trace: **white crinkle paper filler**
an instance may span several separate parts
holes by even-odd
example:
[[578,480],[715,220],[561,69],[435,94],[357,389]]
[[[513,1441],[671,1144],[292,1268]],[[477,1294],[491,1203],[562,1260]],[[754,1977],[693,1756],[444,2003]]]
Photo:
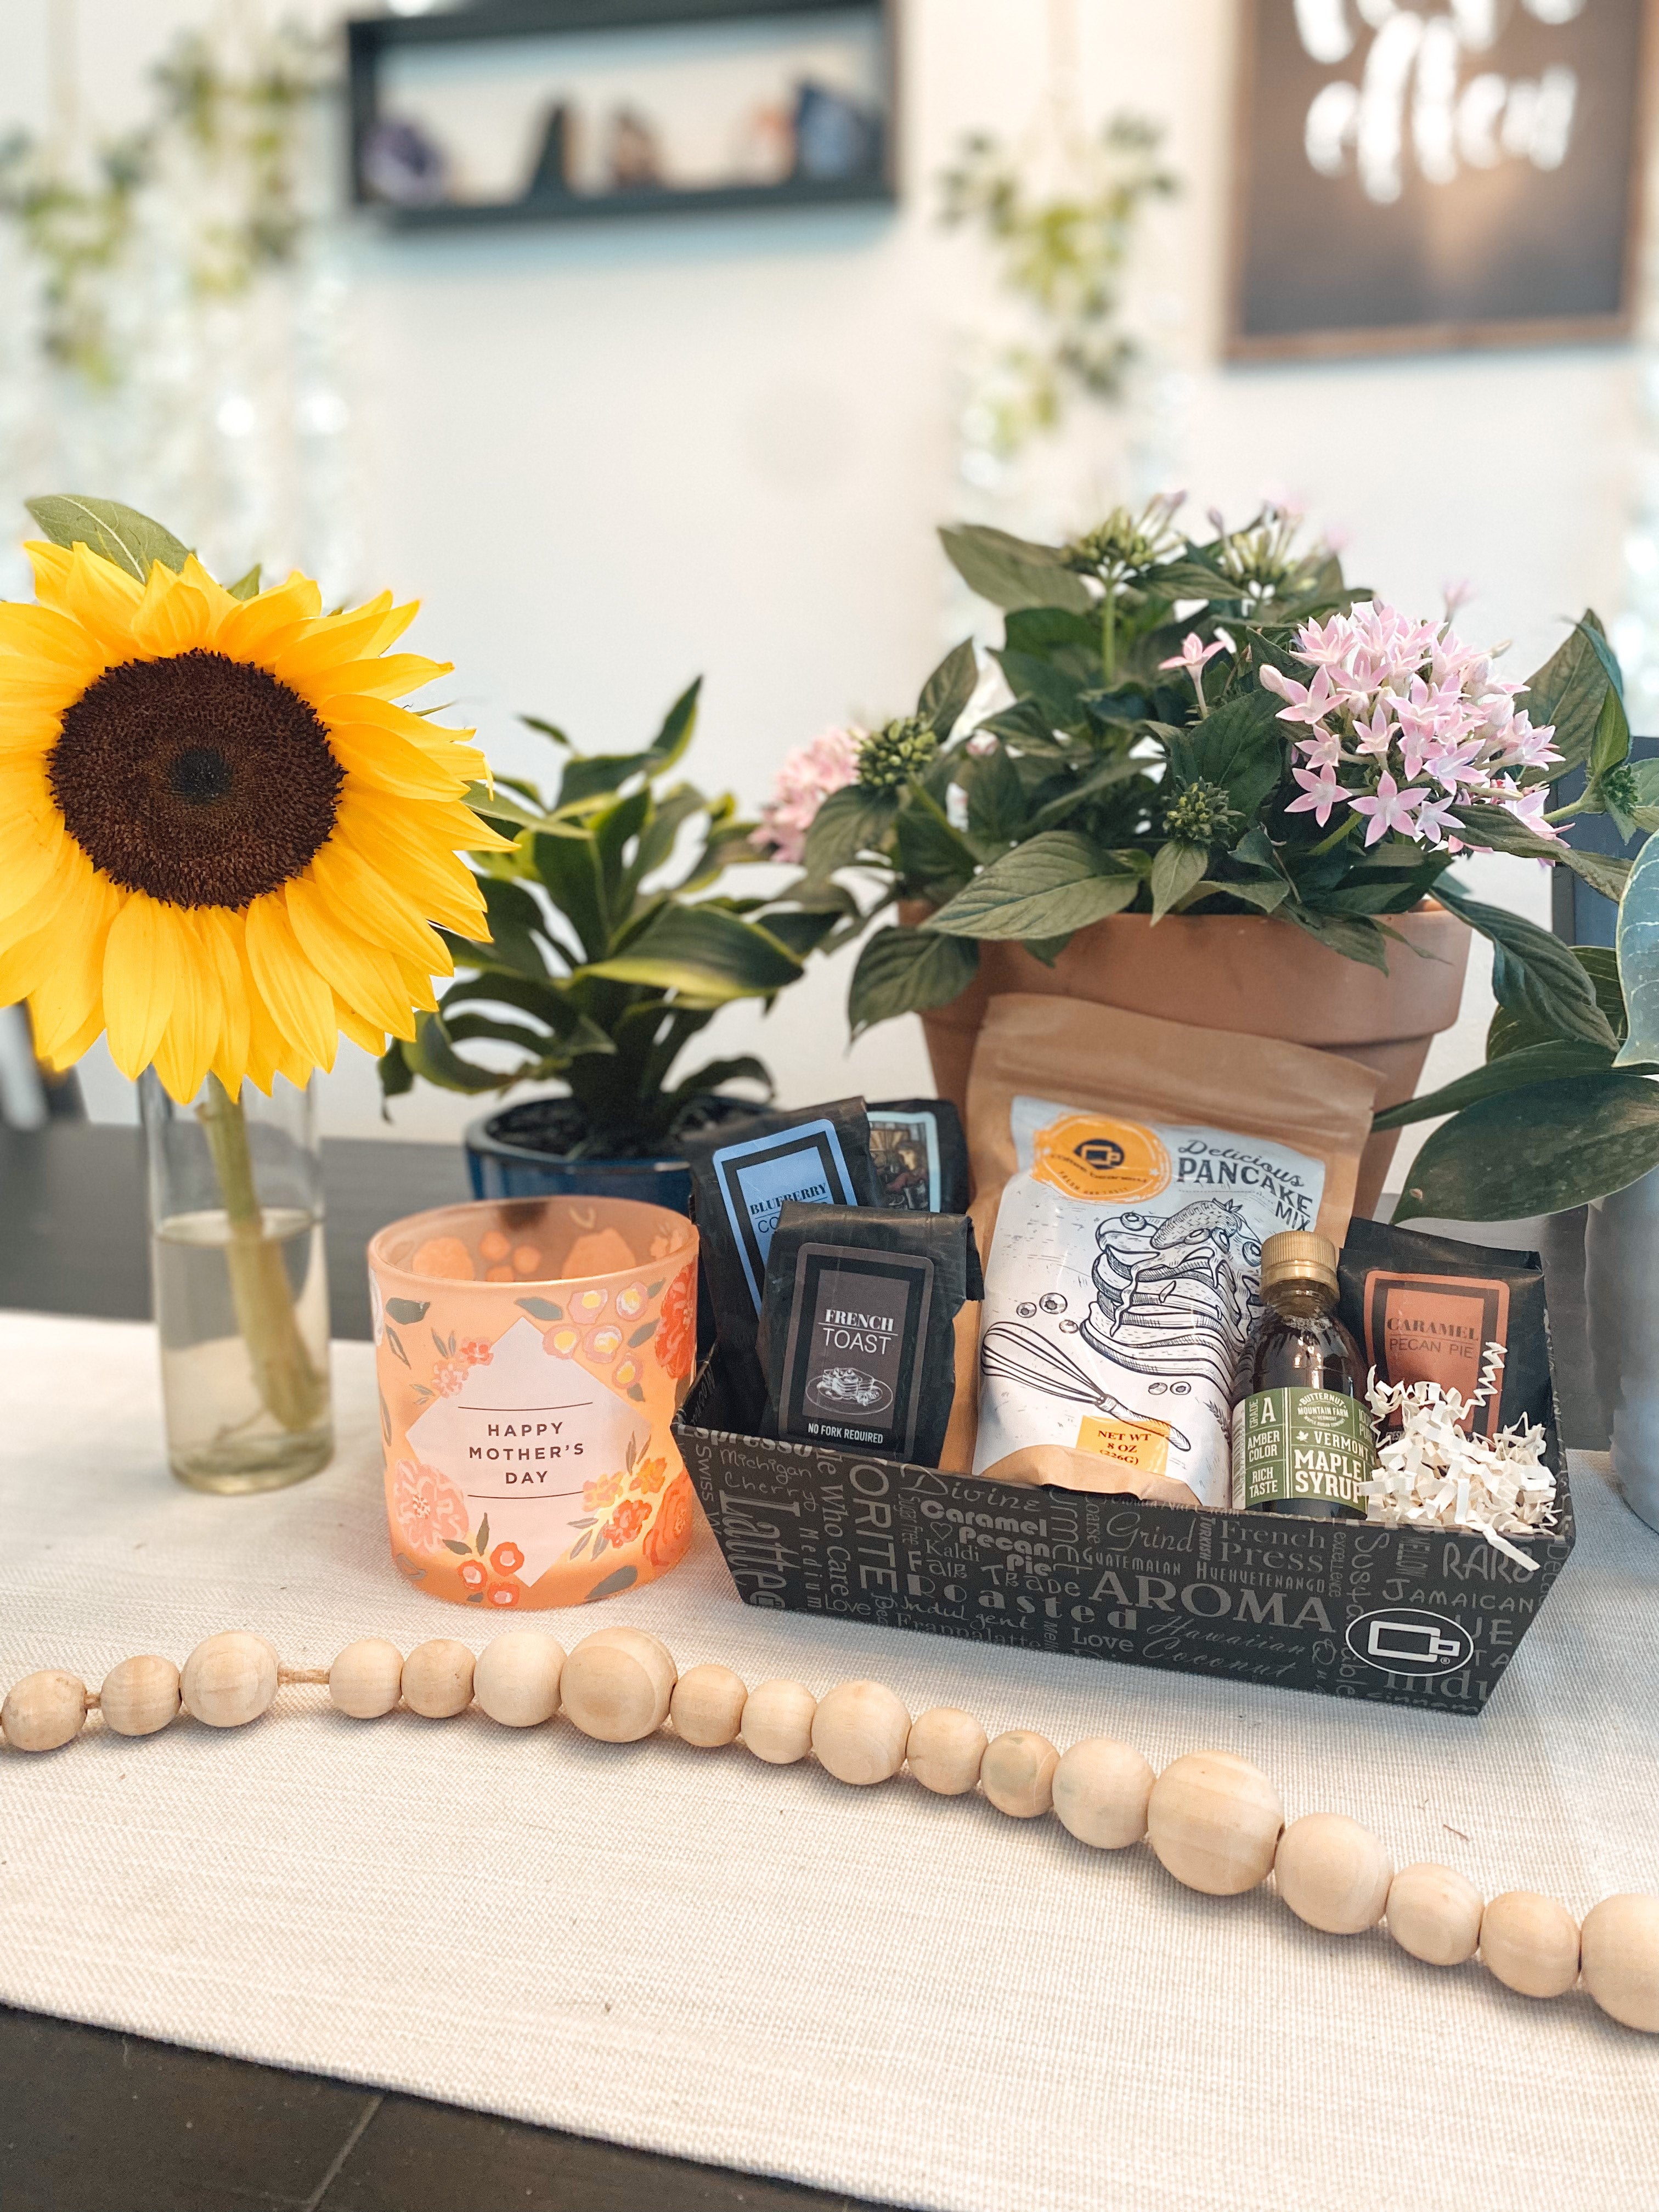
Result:
[[[1369,1522],[1388,1527],[1425,1526],[1480,1531],[1497,1549],[1531,1572],[1538,1564],[1508,1537],[1534,1534],[1555,1526],[1556,1480],[1542,1462],[1545,1431],[1540,1425],[1511,1426],[1491,1438],[1472,1435],[1465,1425],[1498,1387],[1504,1357],[1501,1344],[1486,1345],[1479,1388],[1468,1399],[1431,1381],[1390,1384],[1378,1382],[1374,1367],[1368,1380],[1367,1401],[1379,1438],[1377,1474],[1363,1489]],[[1388,1435],[1384,1425],[1397,1413],[1402,1424],[1397,1434]]]

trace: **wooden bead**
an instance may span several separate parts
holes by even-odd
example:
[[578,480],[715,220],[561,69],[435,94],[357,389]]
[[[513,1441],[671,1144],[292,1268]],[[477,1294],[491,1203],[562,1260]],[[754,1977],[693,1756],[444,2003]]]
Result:
[[86,1686],[78,1678],[59,1669],[32,1673],[13,1686],[0,1708],[0,1729],[9,1745],[23,1752],[50,1751],[65,1745],[79,1734],[86,1719]]
[[602,1741],[623,1742],[638,1741],[655,1732],[667,1715],[678,1674],[672,1655],[658,1639],[637,1629],[618,1626],[596,1631],[577,1644],[564,1665],[562,1686],[564,1715],[582,1732]]
[[860,1680],[837,1685],[817,1703],[811,1727],[811,1745],[821,1765],[838,1780],[860,1787],[883,1782],[896,1774],[904,1764],[911,1721],[908,1710],[892,1691],[875,1680]]
[[976,1788],[988,1739],[984,1729],[972,1716],[959,1709],[937,1706],[919,1716],[911,1726],[907,1746],[907,1761],[911,1773],[921,1785],[939,1795],[962,1795]]
[[331,1704],[341,1712],[357,1720],[380,1717],[395,1709],[400,1698],[404,1666],[403,1656],[396,1645],[383,1638],[363,1638],[349,1644],[337,1656],[329,1671],[328,1686]]
[[473,1693],[476,1702],[492,1720],[512,1728],[534,1727],[551,1719],[559,1709],[561,1679],[565,1662],[564,1648],[551,1636],[540,1631],[514,1631],[495,1637],[478,1656],[474,1674]]
[[1054,1773],[1052,1787],[1054,1809],[1061,1824],[1078,1839],[1094,1847],[1119,1850],[1141,1840],[1146,1832],[1147,1803],[1155,1778],[1154,1771],[1144,1756],[1132,1747],[1107,1737],[1091,1737],[1073,1745],[1060,1758]]
[[422,1643],[410,1652],[402,1667],[402,1692],[404,1702],[418,1715],[433,1719],[451,1717],[463,1711],[471,1701],[475,1666],[474,1655],[467,1646],[453,1638],[437,1638]]
[[1532,1997],[1548,1998],[1565,1993],[1577,1980],[1580,1965],[1580,1931],[1577,1924],[1560,1903],[1538,1893],[1517,1891],[1503,1893],[1486,1905],[1480,1929],[1480,1957],[1489,1971],[1509,1988]]
[[790,1764],[803,1759],[811,1748],[816,1701],[801,1683],[786,1680],[771,1680],[758,1686],[749,1693],[744,1708],[741,1734],[744,1744],[752,1753],[769,1764]]
[[1659,1897],[1624,1893],[1604,1899],[1588,1914],[1582,1928],[1582,1961],[1584,1986],[1601,2008],[1625,2026],[1650,2033],[1659,2032]]
[[186,1661],[181,1674],[182,1706],[198,1721],[215,1728],[239,1727],[258,1718],[270,1707],[277,1689],[278,1656],[264,1638],[246,1632],[227,1632],[210,1638],[198,1646]]
[[1172,1763],[1156,1780],[1148,1802],[1147,1833],[1153,1851],[1168,1871],[1185,1885],[1212,1895],[1240,1894],[1259,1885],[1272,1867],[1283,1822],[1282,1806],[1268,1778],[1249,1762],[1226,1750],[1188,1753]]
[[1412,1957],[1440,1966],[1457,1966],[1474,1956],[1479,1946],[1483,1905],[1480,1892],[1460,1873],[1432,1863],[1419,1863],[1399,1871],[1390,1884],[1386,1908],[1389,1933]]
[[105,1726],[122,1736],[138,1737],[157,1732],[172,1723],[181,1707],[180,1671],[170,1660],[154,1655],[143,1655],[122,1662],[104,1679],[100,1693],[100,1708]]
[[1392,1864],[1380,1839],[1359,1823],[1339,1813],[1315,1813],[1303,1816],[1284,1830],[1274,1860],[1275,1881],[1281,1899],[1298,1917],[1323,1933],[1356,1935],[1376,1926],[1383,1917],[1393,1874]]
[[702,1747],[716,1747],[732,1744],[740,1730],[748,1689],[740,1676],[723,1665],[710,1663],[693,1668],[678,1679],[671,1699],[670,1714],[677,1734],[688,1743]]
[[1053,1802],[1053,1780],[1059,1764],[1059,1752],[1046,1738],[1031,1730],[1018,1729],[1005,1732],[989,1743],[981,1760],[980,1781],[985,1795],[998,1809],[1015,1818],[1033,1818],[1048,1812]]

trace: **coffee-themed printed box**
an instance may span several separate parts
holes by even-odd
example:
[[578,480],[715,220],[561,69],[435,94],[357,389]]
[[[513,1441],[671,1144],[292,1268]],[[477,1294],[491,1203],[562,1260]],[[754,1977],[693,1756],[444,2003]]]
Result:
[[1534,1355],[1545,1375],[1544,1401],[1529,1410],[1546,1427],[1546,1461],[1558,1481],[1556,1528],[1525,1545],[1537,1568],[1530,1574],[1477,1534],[1162,1506],[1130,1497],[996,1484],[866,1455],[735,1434],[724,1428],[718,1364],[705,1368],[675,1427],[687,1468],[744,1602],[988,1641],[1452,1712],[1478,1714],[1493,1692],[1572,1548],[1573,1514],[1540,1301],[1541,1345],[1510,1347]]

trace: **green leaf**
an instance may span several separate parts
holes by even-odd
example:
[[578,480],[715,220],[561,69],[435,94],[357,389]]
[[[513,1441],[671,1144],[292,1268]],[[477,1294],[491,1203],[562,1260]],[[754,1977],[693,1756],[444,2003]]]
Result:
[[820,884],[841,868],[854,862],[861,853],[878,847],[892,826],[898,810],[897,794],[872,792],[856,783],[830,794],[819,806],[806,836],[804,856],[807,881]]
[[[1572,946],[1573,957],[1589,977],[1598,1002],[1616,1038],[1622,1039],[1626,1031],[1627,1019],[1615,952],[1611,948]],[[1492,1061],[1533,1044],[1559,1042],[1553,1032],[1523,1012],[1512,1012],[1501,1006],[1496,1008],[1490,1022],[1486,1045],[1486,1060]]]
[[1000,746],[964,763],[962,779],[967,790],[969,833],[989,843],[1011,841],[1024,825],[1027,809],[1025,793],[1018,768],[1007,751]]
[[483,1557],[488,1549],[489,1540],[489,1519],[487,1514],[482,1518],[476,1539],[477,1556]]
[[257,562],[240,578],[227,587],[230,596],[240,601],[247,601],[257,596],[259,591],[262,574],[262,564]]
[[1153,923],[1157,922],[1192,890],[1205,876],[1208,855],[1208,847],[1170,840],[1158,848],[1153,860],[1151,880]]
[[1222,892],[1254,906],[1268,914],[1273,913],[1290,894],[1290,885],[1281,878],[1267,880],[1234,878],[1212,883],[1207,887],[1212,891]]
[[927,932],[977,939],[1041,939],[1069,933],[1131,905],[1139,889],[1139,877],[1102,855],[1087,840],[1072,831],[1045,832],[993,862],[923,927]]
[[470,810],[509,832],[523,827],[544,828],[547,824],[547,815],[504,794],[499,784],[494,791],[481,782],[471,785],[464,795],[463,802]]
[[745,996],[770,994],[799,977],[803,963],[782,944],[758,927],[713,904],[693,907],[663,906],[610,958],[587,965],[577,975],[649,986],[701,1003],[719,1003]]
[[1060,607],[1080,613],[1091,610],[1095,600],[1080,577],[1062,566],[1062,556],[1055,549],[1027,542],[988,526],[968,525],[941,528],[939,534],[947,557],[972,590],[1006,611],[1030,607]]
[[611,950],[611,935],[599,848],[588,830],[562,822],[536,834],[532,840],[532,858],[537,873],[561,915],[568,921],[588,962],[602,957]]
[[1602,627],[1595,613],[1588,610],[1559,648],[1529,679],[1524,700],[1533,724],[1554,726],[1554,745],[1563,757],[1557,775],[1588,763],[1609,679],[1591,639]]
[[948,739],[977,685],[979,675],[977,659],[971,637],[956,647],[931,674],[921,690],[917,708],[918,717],[936,732],[942,744]]
[[1109,789],[1146,775],[1146,763],[1127,754],[1109,759],[1084,775],[1067,791],[1041,806],[1031,817],[1031,824],[1039,830],[1062,824],[1066,817]]
[[473,1556],[471,1545],[455,1540],[444,1540],[446,1548],[460,1556],[469,1558]]
[[1621,666],[1598,618],[1587,614],[1577,626],[1595,653],[1611,685],[1622,701],[1624,694],[1624,679]]
[[1378,925],[1370,919],[1315,912],[1299,904],[1288,904],[1279,909],[1279,918],[1292,922],[1344,957],[1373,966],[1388,974],[1386,940]]
[[1593,787],[1612,769],[1625,762],[1630,748],[1631,731],[1620,695],[1609,684],[1597,722],[1588,764],[1588,776]]
[[705,1063],[677,1082],[667,1096],[677,1100],[689,1100],[722,1091],[726,1085],[744,1079],[761,1084],[768,1098],[775,1095],[775,1086],[769,1070],[757,1057],[745,1054],[716,1059]]
[[543,925],[543,915],[535,896],[524,884],[504,878],[486,876],[477,878],[485,902],[489,925],[489,947],[493,962],[533,980],[546,977],[547,965],[532,933]]
[[1167,744],[1177,781],[1183,786],[1200,779],[1224,787],[1234,809],[1249,822],[1279,784],[1284,771],[1287,749],[1284,732],[1276,721],[1274,696],[1253,688],[1243,691],[1215,708],[1206,718]]
[[65,549],[82,543],[145,585],[156,561],[175,574],[182,570],[191,550],[161,525],[120,502],[70,495],[49,495],[27,500],[26,507],[49,541]]
[[1372,1122],[1374,1131],[1385,1131],[1456,1113],[1481,1099],[1514,1089],[1563,1078],[1599,1073],[1613,1064],[1605,1048],[1583,1042],[1553,1040],[1528,1045],[1478,1068],[1440,1089],[1376,1113]]
[[[414,1088],[416,1076],[404,1055],[401,1041],[393,1038],[377,1063],[377,1072],[384,1100],[405,1095]],[[390,1120],[383,1107],[382,1120]]]
[[415,1074],[443,1088],[471,1094],[503,1089],[514,1079],[510,1073],[476,1066],[461,1058],[454,1050],[442,1016],[424,1012],[418,1016],[416,1037],[404,1043],[404,1054]]
[[896,853],[901,873],[906,884],[937,898],[948,897],[973,878],[980,863],[972,848],[930,804],[914,802],[901,807],[896,823]]
[[1520,915],[1472,900],[1447,878],[1436,887],[1440,902],[1491,941],[1494,946],[1492,988],[1500,1006],[1539,1023],[1552,1035],[1615,1049],[1617,1042],[1586,973],[1566,944]]
[[561,1322],[564,1317],[562,1306],[538,1297],[525,1296],[515,1300],[514,1304],[535,1318],[553,1322]]
[[1640,1074],[1609,1072],[1534,1085],[1472,1104],[1431,1135],[1417,1156],[1395,1220],[1426,1216],[1479,1222],[1569,1210],[1625,1188],[1659,1164],[1659,1087]]
[[867,1028],[905,1012],[927,1011],[950,1003],[973,982],[978,966],[977,949],[971,942],[915,928],[891,927],[878,930],[863,946],[849,988],[848,1016],[852,1036],[855,1041]]
[[1659,1061],[1659,837],[1650,837],[1637,856],[1620,911],[1617,929],[1617,966],[1628,1019],[1628,1035],[1614,1064],[1622,1067]]
[[640,1348],[654,1335],[659,1325],[655,1319],[642,1324],[629,1335],[627,1340],[629,1349]]

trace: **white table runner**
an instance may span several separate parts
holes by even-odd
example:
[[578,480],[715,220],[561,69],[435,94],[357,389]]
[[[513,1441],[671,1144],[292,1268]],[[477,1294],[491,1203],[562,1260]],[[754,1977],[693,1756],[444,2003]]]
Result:
[[[218,1734],[186,1721],[143,1742],[100,1734],[46,1758],[0,1751],[0,1997],[25,2007],[907,2204],[1016,2212],[1269,2212],[1360,2205],[1381,2212],[1588,2212],[1659,2204],[1659,2043],[1613,2027],[1582,1994],[1542,2006],[1506,1992],[1474,1965],[1440,1974],[1397,1953],[1382,1932],[1345,1942],[1306,1930],[1267,1891],[1231,1901],[1183,1893],[1145,1851],[1091,1853],[1050,1820],[1026,1824],[898,1782],[855,1793],[809,1765],[775,1771],[742,1751],[592,1745],[562,1724],[518,1735],[482,1717],[352,1723],[295,1688],[258,1725]],[[1608,1890],[1659,1887],[1659,1542],[1607,1492],[1601,1460],[1577,1458],[1577,1549],[1483,1720],[1409,1712],[741,1608],[706,1528],[685,1564],[658,1585],[576,1616],[536,1616],[566,1642],[604,1622],[635,1622],[662,1635],[683,1666],[717,1656],[749,1679],[880,1677],[918,1710],[946,1700],[1067,1742],[1103,1730],[1139,1743],[1156,1764],[1206,1744],[1235,1747],[1274,1777],[1289,1810],[1345,1809],[1377,1828],[1397,1859],[1439,1858],[1486,1887],[1539,1887],[1581,1912]],[[137,1326],[0,1315],[1,1437],[0,1686],[39,1666],[64,1665],[93,1684],[122,1656],[186,1651],[216,1629],[256,1627],[293,1663],[324,1664],[354,1636],[486,1638],[503,1624],[422,1597],[394,1573],[385,1540],[368,1346],[336,1347],[339,1455],[322,1477],[265,1499],[198,1498],[170,1480],[160,1449],[153,1337]]]

